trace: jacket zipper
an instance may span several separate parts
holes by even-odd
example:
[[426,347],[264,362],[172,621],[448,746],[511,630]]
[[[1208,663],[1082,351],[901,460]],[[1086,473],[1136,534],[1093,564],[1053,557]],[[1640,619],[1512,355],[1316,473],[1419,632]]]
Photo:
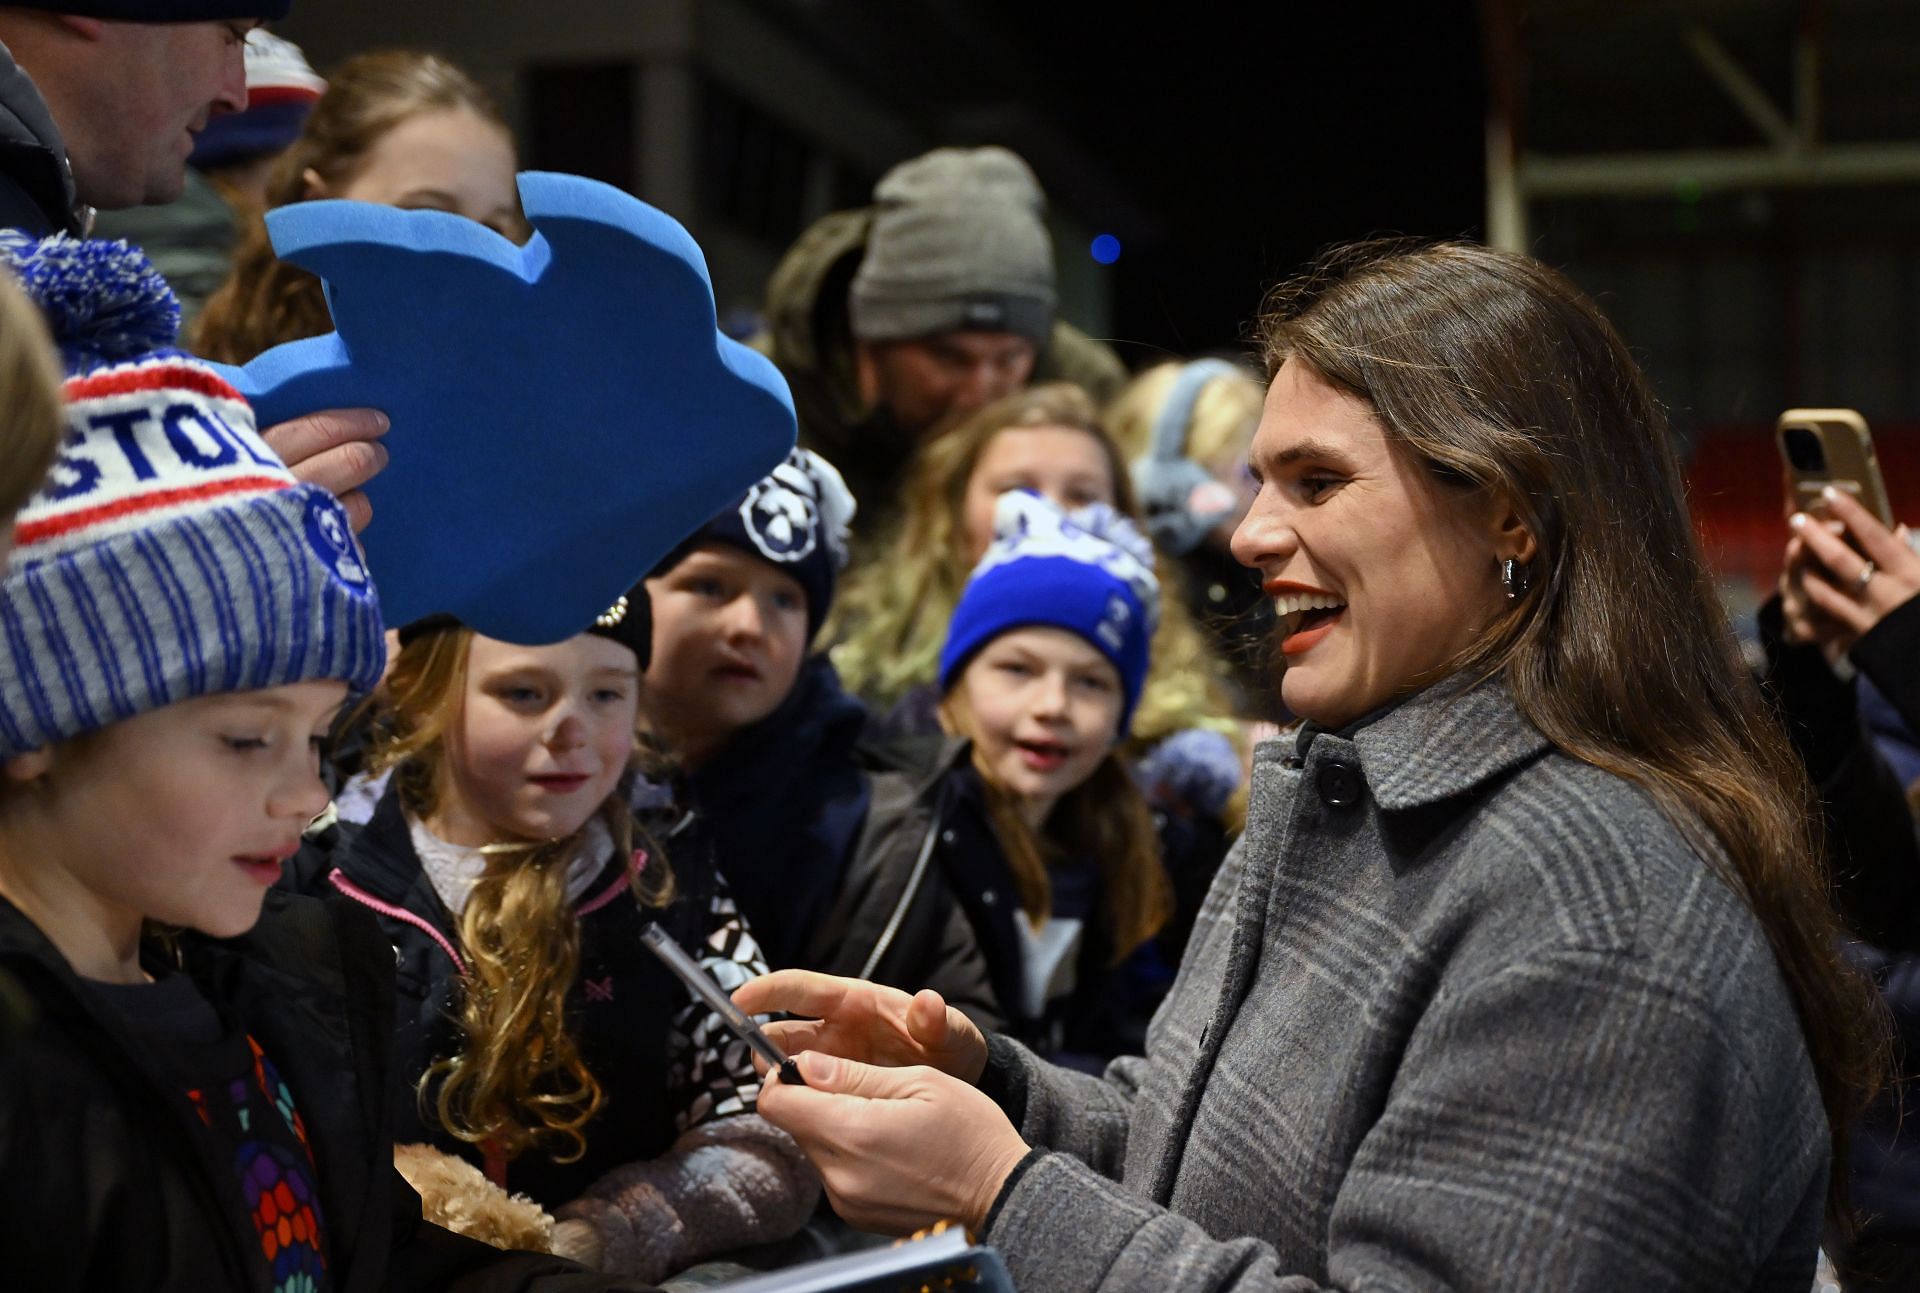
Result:
[[405,908],[382,901],[353,883],[340,868],[335,867],[328,875],[329,882],[345,896],[381,914],[410,925],[427,934],[450,958],[463,978],[468,975],[468,968],[454,945],[430,922]]
[[878,941],[856,977],[863,979],[870,979],[894,940],[904,920],[905,915],[923,881],[941,826],[941,817],[936,813],[931,821],[905,888]]

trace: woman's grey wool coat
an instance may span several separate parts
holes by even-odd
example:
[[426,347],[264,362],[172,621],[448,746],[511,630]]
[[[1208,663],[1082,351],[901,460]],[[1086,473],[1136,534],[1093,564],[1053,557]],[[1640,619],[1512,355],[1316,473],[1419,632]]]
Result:
[[1580,1290],[1807,1289],[1811,1284],[1829,1164],[1828,1127],[1793,1005],[1763,931],[1743,901],[1638,787],[1552,748],[1498,683],[1430,689],[1343,735],[1321,732],[1264,743],[1256,752],[1248,830],[1221,872],[1143,1057],[1118,1060],[1102,1079],[1063,1071],[996,1037],[984,1083],[1035,1148],[1001,1193],[985,1237],[1004,1252],[1018,1288],[1041,1290]]

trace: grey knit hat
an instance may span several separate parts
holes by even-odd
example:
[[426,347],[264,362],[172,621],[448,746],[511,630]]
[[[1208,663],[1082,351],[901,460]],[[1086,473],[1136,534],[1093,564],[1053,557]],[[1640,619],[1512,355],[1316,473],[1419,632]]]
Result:
[[901,164],[881,179],[875,190],[876,212],[865,256],[853,282],[850,301],[851,330],[857,339],[872,341],[912,339],[949,331],[971,329],[1016,333],[1042,345],[1051,333],[1056,299],[1052,245],[1044,222],[1045,198],[1025,161],[1003,147],[972,149],[942,148]]
[[46,316],[64,362],[67,435],[48,480],[17,516],[13,556],[0,583],[0,758],[13,757],[185,699],[320,679],[340,679],[359,692],[373,688],[386,655],[376,593],[339,503],[323,489],[299,483],[261,438],[246,400],[210,367],[174,348],[178,302],[142,254],[127,244],[56,238],[36,243],[0,240],[0,271],[12,271]]

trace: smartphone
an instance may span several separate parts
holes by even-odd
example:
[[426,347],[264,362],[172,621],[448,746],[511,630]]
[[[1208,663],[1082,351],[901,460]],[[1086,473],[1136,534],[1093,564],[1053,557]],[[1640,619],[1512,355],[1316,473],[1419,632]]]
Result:
[[1866,421],[1853,409],[1791,409],[1782,414],[1776,425],[1776,437],[1787,471],[1790,510],[1816,515],[1826,513],[1820,491],[1829,485],[1849,494],[1890,529],[1896,524]]
[[781,1051],[755,1022],[735,1005],[728,995],[684,949],[659,924],[649,924],[642,933],[642,941],[695,996],[721,1017],[726,1024],[788,1084],[806,1085],[797,1063]]

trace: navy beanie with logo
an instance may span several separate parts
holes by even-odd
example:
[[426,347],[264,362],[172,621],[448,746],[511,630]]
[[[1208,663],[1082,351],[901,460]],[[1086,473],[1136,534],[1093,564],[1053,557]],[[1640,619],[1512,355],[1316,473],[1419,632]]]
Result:
[[857,507],[838,470],[816,453],[796,448],[779,467],[749,488],[659,563],[650,578],[665,575],[698,546],[716,543],[731,545],[765,561],[800,583],[807,600],[809,641],[817,634],[831,607],[837,577],[847,564],[849,530]]
[[940,660],[939,687],[948,693],[971,658],[997,636],[1015,629],[1034,626],[1058,627],[1081,637],[1110,660],[1119,677],[1124,700],[1118,733],[1125,736],[1145,683],[1150,661],[1150,643],[1159,618],[1159,590],[1150,543],[1126,516],[1100,502],[1068,513],[1044,497],[1026,490],[1002,494],[996,507],[994,539],[973,572],[952,617]]
[[200,696],[256,690],[309,680],[336,679],[363,693],[378,683],[386,658],[376,591],[340,505],[328,491],[298,482],[260,437],[248,402],[211,367],[173,347],[180,308],[164,281],[140,252],[124,243],[55,238],[0,241],[0,272],[12,271],[46,318],[65,365],[66,435],[48,479],[17,516],[13,553],[0,584],[0,759],[46,747],[148,711]]

